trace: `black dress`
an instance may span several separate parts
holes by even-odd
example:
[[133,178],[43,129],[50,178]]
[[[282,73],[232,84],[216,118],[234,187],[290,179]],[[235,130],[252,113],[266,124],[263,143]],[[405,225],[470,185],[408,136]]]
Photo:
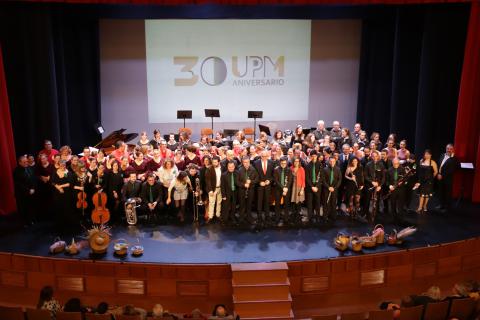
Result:
[[55,170],[51,178],[52,185],[60,185],[69,183],[71,186],[63,188],[63,193],[59,192],[58,188],[54,188],[53,200],[54,214],[56,223],[58,228],[71,228],[79,223],[79,220],[74,209],[75,203],[74,204],[73,185],[73,178],[71,172],[66,172],[64,176],[60,177]]
[[433,194],[434,172],[431,162],[427,165],[422,162],[421,161],[417,169],[418,179],[419,184],[420,182],[419,191],[420,196],[427,197],[431,197]]
[[361,190],[358,189],[362,186],[363,186],[364,182],[363,175],[363,167],[359,164],[356,169],[348,175],[351,179],[352,175],[355,175],[356,183],[352,180],[348,179],[345,179],[345,193],[346,201],[350,201],[351,198],[356,195],[361,195]]

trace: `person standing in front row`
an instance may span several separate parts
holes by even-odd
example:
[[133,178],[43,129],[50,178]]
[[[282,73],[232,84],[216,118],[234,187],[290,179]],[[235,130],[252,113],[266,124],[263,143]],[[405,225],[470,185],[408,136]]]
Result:
[[236,163],[233,161],[228,161],[226,167],[227,171],[222,174],[221,181],[221,192],[223,201],[222,204],[222,224],[234,224],[236,219],[235,216],[235,211],[237,200],[238,191],[237,178],[238,173],[235,171]]
[[336,217],[336,210],[338,191],[340,187],[342,180],[342,176],[340,168],[336,164],[336,157],[330,157],[328,161],[328,166],[324,169],[323,182],[323,186],[325,190],[324,197],[324,213],[326,220],[335,221]]
[[[269,213],[270,204],[271,186],[273,179],[273,164],[269,157],[268,151],[261,151],[261,159],[257,160],[254,166],[258,173],[259,179],[259,184],[257,190],[257,219],[259,223],[265,222],[265,219],[270,219],[270,211]],[[261,216],[263,212],[264,217]]]
[[247,222],[251,224],[254,220],[251,214],[252,205],[255,194],[254,193],[256,184],[258,183],[258,174],[254,167],[250,163],[250,158],[246,156],[242,158],[242,165],[239,167],[237,177],[237,184],[239,188],[238,192],[239,202],[239,214],[240,224],[247,223]]
[[220,218],[221,212],[222,193],[221,192],[221,173],[220,160],[218,156],[214,156],[212,159],[212,165],[206,170],[205,177],[205,190],[208,195],[209,201],[208,215],[207,224],[215,217]]
[[440,165],[437,176],[440,205],[436,208],[443,211],[449,209],[451,202],[452,195],[453,177],[455,172],[459,167],[459,162],[457,158],[454,153],[454,148],[453,144],[448,144],[446,147],[446,152],[440,156],[439,163]]

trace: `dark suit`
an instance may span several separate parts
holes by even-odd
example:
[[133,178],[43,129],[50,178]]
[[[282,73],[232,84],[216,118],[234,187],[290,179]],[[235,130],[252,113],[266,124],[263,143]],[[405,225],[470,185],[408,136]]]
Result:
[[133,182],[133,183],[129,181],[124,184],[121,193],[122,191],[122,200],[125,201],[130,198],[140,197],[141,186],[141,182],[137,180]]
[[259,183],[267,181],[271,182],[267,185],[263,186],[258,185],[257,190],[257,214],[260,219],[263,211],[267,216],[269,213],[271,188],[273,181],[273,162],[269,159],[267,161],[267,165],[265,173],[264,173],[262,165],[262,159],[258,159],[254,164],[254,166],[257,171],[259,178]]
[[[142,200],[142,209],[146,211],[150,218],[154,218],[153,217],[160,212],[160,208],[163,207],[163,191],[162,187],[160,183],[156,182],[152,185],[149,185],[148,182],[144,182],[141,189],[140,196]],[[156,202],[158,203],[152,211],[148,206],[148,204]]]
[[458,169],[460,165],[458,160],[455,156],[449,158],[442,164],[445,154],[442,154],[440,158],[438,163],[439,169],[439,173],[442,177],[442,179],[438,181],[438,185],[439,197],[440,203],[443,208],[447,208],[451,205],[452,190],[454,173]]
[[[309,220],[313,218],[315,210],[318,216],[320,215],[320,211],[322,190],[323,177],[324,173],[322,164],[317,160],[314,165],[313,161],[308,163],[305,168],[305,178],[306,186],[305,191],[306,194],[307,208]],[[313,193],[312,187],[317,187],[318,191]],[[313,168],[315,168],[315,178],[313,175]]]
[[235,209],[237,201],[238,191],[238,187],[237,182],[238,176],[237,172],[227,172],[222,173],[221,180],[221,193],[223,199],[221,209],[222,207],[222,213],[221,217],[223,222],[228,222],[229,219],[234,220],[235,218]]
[[[287,223],[289,215],[288,209],[290,205],[291,193],[293,182],[293,176],[291,171],[288,167],[284,168],[279,166],[274,169],[274,186],[275,208],[275,218],[277,222],[282,218],[281,207],[281,202],[282,196],[284,201],[283,216],[283,221]],[[283,187],[289,188],[287,194],[283,197]],[[283,182],[282,179],[282,170],[283,172]]]
[[[392,192],[388,198],[389,212],[393,214],[394,219],[398,219],[403,211],[405,198],[404,196],[405,192],[405,188],[403,184],[399,186],[397,181],[401,179],[406,175],[405,169],[402,165],[397,168],[391,167],[387,170],[386,175],[386,184],[388,192],[390,191],[389,186],[391,185],[397,188]],[[397,179],[395,179],[395,172],[397,172]]]
[[35,193],[30,195],[30,190],[32,189],[36,191],[36,178],[32,167],[27,167],[17,166],[13,172],[14,187],[15,195],[17,206],[18,211],[22,217],[24,221],[23,222],[27,224],[31,222],[34,216],[35,204]]
[[[338,166],[332,167],[329,166],[325,168],[324,167],[323,184],[324,189],[325,187],[324,205],[323,207],[325,216],[331,218],[329,219],[335,220],[336,216],[337,194],[342,181],[342,176],[340,168]],[[333,187],[335,191],[331,192],[328,189],[329,187]]]
[[373,219],[376,214],[376,211],[378,211],[378,206],[380,198],[380,192],[378,192],[377,196],[377,201],[375,204],[377,208],[375,212],[370,212],[370,205],[371,199],[375,190],[373,186],[372,182],[378,182],[379,186],[383,186],[385,182],[385,169],[382,160],[377,161],[375,164],[373,160],[368,162],[364,170],[364,176],[366,193],[365,202],[365,208],[368,212],[370,218]]
[[[240,220],[243,222],[246,218],[251,222],[253,219],[251,215],[252,201],[253,203],[255,186],[258,182],[258,174],[255,168],[251,164],[247,170],[242,164],[237,171],[237,184],[239,188],[238,193],[239,205],[239,210]],[[244,187],[248,176],[251,182],[248,190]]]

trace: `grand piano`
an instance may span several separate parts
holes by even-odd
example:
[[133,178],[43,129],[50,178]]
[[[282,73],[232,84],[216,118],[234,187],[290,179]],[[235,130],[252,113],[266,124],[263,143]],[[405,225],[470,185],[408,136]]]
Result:
[[[106,154],[110,154],[115,148],[115,144],[120,140],[126,143],[138,137],[138,133],[123,133],[127,130],[122,128],[111,133],[94,146],[95,148],[102,149]],[[135,144],[127,144],[130,152],[135,148]]]

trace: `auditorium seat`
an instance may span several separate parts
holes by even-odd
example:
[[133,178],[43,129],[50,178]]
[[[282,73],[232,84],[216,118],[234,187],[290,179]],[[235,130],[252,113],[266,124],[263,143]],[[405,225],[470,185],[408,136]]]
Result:
[[337,315],[315,315],[317,316],[312,316],[312,320],[337,320]]
[[26,311],[27,319],[30,320],[51,320],[51,314],[49,310],[41,309],[35,309],[27,308]]
[[461,320],[468,320],[473,313],[475,308],[476,301],[472,299],[468,298],[464,298],[466,299],[454,299],[452,300],[450,309],[449,318],[457,318]]
[[109,314],[100,314],[86,313],[85,316],[85,320],[111,320],[112,318],[113,317]]
[[192,134],[192,129],[188,127],[182,127],[184,128],[179,128],[178,132],[179,134],[183,132],[186,132],[190,137]]
[[405,320],[421,320],[422,318],[424,308],[423,304],[418,306],[406,308],[401,309],[400,316],[399,320],[400,319]]
[[10,307],[0,306],[0,319],[3,320],[24,320],[24,313],[21,307]]
[[132,316],[120,315],[116,315],[115,318],[117,320],[142,320],[141,316],[139,315]]
[[252,143],[254,139],[254,128],[250,127],[248,127],[243,129],[245,136],[248,142]]
[[81,312],[62,312],[60,311],[56,313],[56,320],[83,320],[83,317]]
[[390,310],[376,310],[368,312],[370,313],[368,319],[371,320],[392,320],[393,318],[393,312]]
[[364,312],[358,312],[356,313],[350,313],[342,314],[341,316],[341,320],[363,320],[367,319],[366,313]]
[[429,303],[426,305],[424,315],[424,319],[433,320],[445,320],[447,316],[448,312],[449,305],[449,301],[444,301],[440,302],[434,303]]

